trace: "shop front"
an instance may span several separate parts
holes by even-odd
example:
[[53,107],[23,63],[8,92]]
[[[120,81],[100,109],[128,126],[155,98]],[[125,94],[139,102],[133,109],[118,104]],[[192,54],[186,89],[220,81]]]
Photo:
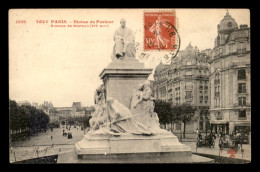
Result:
[[220,134],[229,134],[229,123],[230,122],[226,121],[220,120],[222,121],[210,121],[210,125],[211,131],[212,132]]
[[242,121],[244,122],[238,121],[240,122],[235,122],[234,126],[234,130],[236,133],[249,134],[251,130],[251,126],[250,121]]

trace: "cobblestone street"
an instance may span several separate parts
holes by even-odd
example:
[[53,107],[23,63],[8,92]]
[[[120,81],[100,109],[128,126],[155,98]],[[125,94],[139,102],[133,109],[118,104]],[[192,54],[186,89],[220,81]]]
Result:
[[[84,134],[84,130],[78,129],[72,126],[70,130],[72,132],[73,138],[69,139],[66,137],[62,136],[63,128],[54,128],[53,131],[49,130],[45,133],[41,133],[37,136],[31,136],[31,138],[23,141],[19,141],[12,144],[12,148],[13,150],[10,154],[10,162],[20,161],[34,158],[58,154],[59,152],[73,149],[75,143],[81,140]],[[191,134],[187,133],[185,139],[182,139],[182,143],[192,147],[191,148],[193,153],[198,153],[209,154],[219,156],[231,157],[228,153],[229,148],[224,148],[221,152],[218,147],[219,137],[215,141],[215,147],[213,148],[204,147],[200,147],[196,149],[196,140],[197,134]],[[251,160],[251,144],[243,144],[244,154],[243,152],[243,156],[240,148],[235,155],[234,153],[235,158]],[[180,139],[180,134],[175,133],[176,136]],[[51,140],[51,136],[53,137]]]
[[[219,138],[217,137],[215,141],[215,145],[214,148],[210,148],[205,146],[201,147],[200,147],[196,149],[196,142],[197,134],[191,134],[187,133],[185,139],[182,139],[182,143],[192,147],[191,148],[193,153],[198,153],[215,155],[219,156],[230,157],[230,153],[229,148],[225,148],[221,151],[220,152],[218,144],[219,142]],[[240,149],[235,153],[233,158],[243,159],[251,161],[251,142],[250,140],[249,144],[243,144],[242,147],[244,151],[242,154],[241,149]],[[179,133],[175,133],[175,134],[179,139],[180,141],[180,135]],[[204,133],[203,138],[205,135]],[[230,140],[229,142],[231,142]]]
[[[54,128],[52,132],[49,128],[46,133],[41,133],[40,132],[38,136],[32,136],[28,139],[23,141],[19,141],[12,144],[13,151],[10,154],[10,162],[19,161],[29,159],[46,156],[58,154],[61,151],[74,148],[74,144],[82,139],[82,138],[84,134],[84,130],[81,130],[78,126],[78,130],[72,126],[70,130],[72,133],[73,138],[71,139],[66,138],[68,137],[62,136],[63,130],[64,129],[65,131],[65,128]],[[51,136],[53,137],[51,140]]]

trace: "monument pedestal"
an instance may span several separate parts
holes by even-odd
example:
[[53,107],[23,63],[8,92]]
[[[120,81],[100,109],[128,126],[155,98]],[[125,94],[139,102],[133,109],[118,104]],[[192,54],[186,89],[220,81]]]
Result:
[[192,154],[190,147],[180,143],[177,138],[171,133],[152,136],[147,136],[127,134],[119,136],[103,135],[93,135],[89,134],[84,135],[83,139],[75,144],[75,150],[65,151],[67,152],[61,152],[58,156],[57,163],[214,163],[214,160],[212,159]]
[[133,93],[133,91],[138,89],[138,86],[146,81],[149,76],[152,72],[153,69],[148,69],[144,68],[144,64],[137,61],[139,60],[132,58],[127,58],[129,59],[119,60],[115,60],[110,63],[107,68],[106,68],[101,72],[100,77],[103,81],[105,86],[106,92],[106,98],[111,97],[115,99],[124,105],[128,108],[130,108],[131,97]]
[[[99,130],[91,131],[84,135],[82,140],[75,144],[75,150],[59,154],[58,163],[65,163],[69,161],[69,163],[145,163],[192,163],[194,160],[190,147],[179,142],[177,137],[170,132],[164,131],[156,132],[156,135],[140,135],[123,132],[118,136],[109,134],[102,132],[102,128]],[[152,72],[152,69],[145,69],[144,64],[133,58],[128,58],[121,60],[114,60],[101,72],[100,77],[103,81],[105,86],[105,92],[106,98],[111,97],[116,100],[121,104],[130,109],[131,97],[134,91],[138,89],[139,85],[144,83]],[[131,128],[136,123],[126,123],[126,125],[132,125],[127,127]],[[203,159],[204,162],[213,161],[210,159]],[[116,113],[121,113],[120,111]]]
[[177,158],[183,158],[187,160],[191,158],[191,149],[190,147],[180,143],[178,140],[179,139],[170,132],[166,134],[158,134],[154,136],[145,136],[141,135],[125,134],[120,136],[102,135],[96,135],[86,134],[81,141],[75,144],[76,151],[79,159],[90,159],[94,157],[98,157],[103,158],[109,157],[114,158],[122,156],[132,156],[137,155],[148,157],[159,156],[162,154],[168,155],[173,154],[176,156],[171,156],[172,160]]

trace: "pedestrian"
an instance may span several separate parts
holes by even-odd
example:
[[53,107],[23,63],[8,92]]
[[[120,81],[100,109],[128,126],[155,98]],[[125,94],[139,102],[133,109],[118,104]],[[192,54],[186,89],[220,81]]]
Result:
[[51,134],[51,139],[53,139],[53,136]]
[[197,127],[196,132],[198,135],[198,129]]

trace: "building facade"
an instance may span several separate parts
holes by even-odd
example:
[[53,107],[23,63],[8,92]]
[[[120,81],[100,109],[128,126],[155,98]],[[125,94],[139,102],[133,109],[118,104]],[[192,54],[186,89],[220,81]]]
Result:
[[[165,65],[161,63],[156,67],[154,75],[154,82],[153,86],[154,92],[154,97],[157,99],[164,100],[171,103],[173,105],[177,105],[186,103],[201,108],[205,109],[209,108],[210,103],[209,70],[209,63],[208,65],[210,51],[212,50],[208,49],[200,52],[197,48],[189,44],[185,50],[179,52],[178,56],[172,61],[170,65]],[[207,115],[201,115],[201,111],[197,110],[194,117],[191,122],[187,124],[186,129],[187,132],[195,132],[197,129],[201,131],[206,131],[209,127],[209,119]],[[177,132],[181,130],[180,124],[174,124],[173,130]]]
[[31,106],[31,103],[29,101],[25,100],[23,101],[18,101],[17,104],[19,106],[25,105],[26,106]]
[[55,108],[51,108],[50,110],[49,108],[49,113],[50,123],[60,122],[60,115],[59,117],[58,112]]
[[210,63],[212,76],[210,77],[211,91],[210,119],[211,129],[217,132],[221,132],[229,135],[234,130],[241,130],[250,131],[251,119],[251,91],[250,56],[250,28],[246,25],[242,25],[238,26],[237,22],[231,16],[227,11],[227,13],[217,26],[218,32],[217,36],[215,40],[215,45],[211,53],[211,58]]

